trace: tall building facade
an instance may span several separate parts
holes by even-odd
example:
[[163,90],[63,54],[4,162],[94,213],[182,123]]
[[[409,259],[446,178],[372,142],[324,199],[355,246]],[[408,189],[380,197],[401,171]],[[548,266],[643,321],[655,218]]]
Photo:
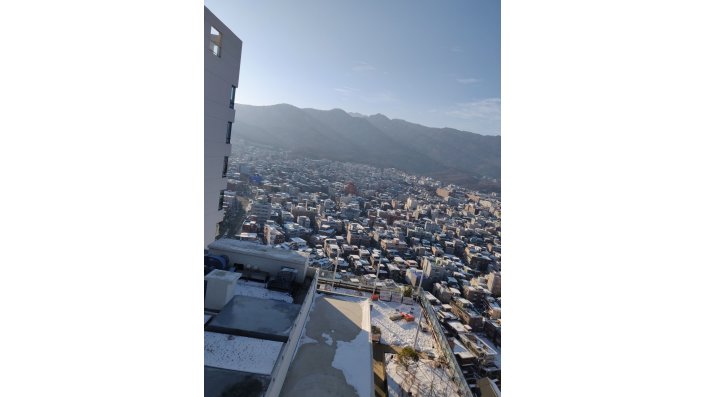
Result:
[[235,114],[234,106],[236,89],[238,85],[242,45],[242,41],[206,7],[204,13],[204,154],[204,248],[216,239],[223,220],[223,212],[224,194],[227,184],[226,176],[231,146],[230,142]]

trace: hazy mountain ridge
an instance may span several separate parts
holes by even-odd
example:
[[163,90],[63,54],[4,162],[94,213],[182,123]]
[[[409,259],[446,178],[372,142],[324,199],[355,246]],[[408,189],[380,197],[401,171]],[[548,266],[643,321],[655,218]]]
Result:
[[[380,114],[365,116],[357,113],[353,115],[339,109],[325,111],[306,108],[302,109],[286,104],[267,106],[256,106],[236,104],[236,115],[234,125],[234,136],[257,143],[284,148],[300,155],[369,164],[380,167],[391,167],[436,178],[446,182],[476,186],[480,184],[486,187],[493,184],[488,181],[479,182],[481,177],[500,179],[500,137],[480,135],[448,128],[432,128],[397,119],[390,119]],[[498,190],[498,185],[491,189]]]

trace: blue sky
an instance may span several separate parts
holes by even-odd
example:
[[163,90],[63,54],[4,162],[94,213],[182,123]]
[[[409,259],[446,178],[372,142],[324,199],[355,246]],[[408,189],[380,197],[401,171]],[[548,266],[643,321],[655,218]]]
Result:
[[443,0],[439,1],[397,0],[366,0],[344,1],[318,0],[273,1],[209,0],[204,4],[243,41],[240,81],[236,101],[240,103],[259,105],[287,103],[300,107],[327,109],[337,108],[369,115],[378,113],[433,127],[450,127],[487,135],[499,135],[500,129],[500,0]]

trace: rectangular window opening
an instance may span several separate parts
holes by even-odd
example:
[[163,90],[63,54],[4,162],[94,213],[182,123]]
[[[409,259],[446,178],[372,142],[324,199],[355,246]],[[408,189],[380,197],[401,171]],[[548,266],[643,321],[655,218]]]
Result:
[[224,178],[227,176],[228,164],[228,156],[225,156],[224,159],[222,175],[223,179]]
[[220,32],[215,28],[211,25],[210,36],[210,45],[209,47],[213,54],[220,57],[221,53],[221,46],[222,36]]
[[228,121],[227,127],[226,138],[226,144],[230,144],[231,138],[232,128],[233,122]]
[[219,203],[218,210],[223,210],[224,198],[224,191],[226,190],[221,190],[220,193]]
[[232,85],[231,87],[230,94],[230,100],[229,107],[232,109],[234,109],[235,97],[236,86]]

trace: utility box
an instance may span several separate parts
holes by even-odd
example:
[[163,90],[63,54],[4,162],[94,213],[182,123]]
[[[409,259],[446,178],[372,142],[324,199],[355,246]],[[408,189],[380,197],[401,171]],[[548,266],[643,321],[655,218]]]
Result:
[[241,273],[230,272],[222,270],[214,270],[204,277],[207,282],[207,287],[205,295],[205,308],[212,310],[221,310],[232,298],[235,294],[235,289],[237,281],[241,276]]

